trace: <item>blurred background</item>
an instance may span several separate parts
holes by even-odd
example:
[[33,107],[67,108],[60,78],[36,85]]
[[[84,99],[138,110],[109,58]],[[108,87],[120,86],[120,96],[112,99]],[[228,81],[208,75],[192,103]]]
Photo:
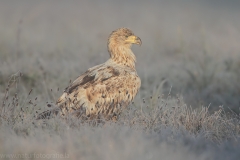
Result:
[[[22,81],[23,86],[18,88],[24,91],[34,88],[34,92],[44,103],[50,100],[55,101],[60,94],[55,91],[57,87],[62,91],[68,84],[70,79],[74,79],[89,68],[100,63],[104,63],[109,57],[107,50],[107,40],[110,33],[117,28],[124,27],[130,28],[134,33],[142,39],[142,46],[133,46],[133,51],[137,58],[137,71],[142,80],[142,86],[136,101],[155,95],[166,95],[170,92],[172,96],[182,96],[187,104],[195,108],[202,106],[210,106],[210,110],[215,110],[222,106],[226,109],[230,108],[235,112],[239,112],[240,102],[240,30],[240,1],[236,0],[153,0],[149,1],[137,0],[120,0],[100,0],[96,1],[86,0],[51,1],[23,0],[0,0],[0,96],[3,95],[9,76],[20,71],[24,74]],[[53,94],[48,93],[50,89],[54,89]]]

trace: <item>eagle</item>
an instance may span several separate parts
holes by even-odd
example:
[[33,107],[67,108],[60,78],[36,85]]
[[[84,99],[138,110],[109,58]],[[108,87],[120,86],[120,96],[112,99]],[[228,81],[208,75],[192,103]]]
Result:
[[138,75],[135,67],[136,59],[134,54],[131,49],[132,44],[136,44],[141,45],[142,43],[140,38],[133,33],[130,29],[126,28],[119,28],[111,33],[108,39],[108,43],[107,44],[110,57],[105,63],[89,68],[86,72],[81,75],[66,88],[63,93],[57,101],[54,108],[41,113],[37,117],[37,119],[44,119],[52,115],[59,115],[62,117],[69,115],[72,115],[85,120],[88,119],[104,119],[106,120],[117,119],[124,108],[128,106],[130,102],[132,102],[134,98],[138,92],[141,85],[141,81]]

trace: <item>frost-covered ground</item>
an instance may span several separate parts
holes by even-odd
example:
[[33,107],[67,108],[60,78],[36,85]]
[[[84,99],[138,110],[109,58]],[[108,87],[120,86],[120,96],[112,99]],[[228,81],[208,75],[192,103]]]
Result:
[[[63,1],[2,0],[0,4],[0,95],[1,99],[0,142],[0,159],[26,158],[39,159],[44,158],[57,159],[53,156],[62,156],[67,159],[179,159],[239,159],[240,155],[238,151],[240,144],[239,140],[240,74],[240,16],[240,5],[238,1],[223,2],[214,0],[208,1],[193,0],[129,1],[112,1],[108,0],[92,1],[79,1],[75,0]],[[134,102],[117,123],[109,122],[97,125],[92,122],[82,123],[74,119],[63,121],[58,118],[52,119],[45,122],[34,120],[34,115],[46,109],[46,102],[54,102],[60,95],[69,82],[91,67],[107,60],[108,56],[106,44],[108,36],[112,31],[120,27],[127,27],[131,29],[141,38],[143,43],[141,47],[133,46],[133,50],[137,58],[137,70],[142,80],[142,87]],[[19,73],[23,74],[20,78]]]

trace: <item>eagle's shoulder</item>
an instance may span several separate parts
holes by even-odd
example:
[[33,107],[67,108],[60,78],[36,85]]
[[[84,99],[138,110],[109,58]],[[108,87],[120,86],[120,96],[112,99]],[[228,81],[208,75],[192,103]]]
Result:
[[73,81],[69,86],[65,88],[64,92],[68,94],[70,94],[75,90],[76,90],[80,87],[88,83],[92,83],[94,81],[97,71],[98,73],[99,68],[101,68],[105,65],[104,64],[100,64],[100,65],[95,66],[91,68],[90,68],[85,72]]
[[74,90],[78,90],[80,88],[88,88],[88,86],[92,85],[103,84],[107,82],[109,83],[111,81],[119,81],[123,78],[125,79],[132,75],[136,75],[136,73],[134,70],[124,67],[120,67],[122,66],[106,63],[104,63],[88,69],[86,72],[81,75],[75,80],[63,91],[70,95]]

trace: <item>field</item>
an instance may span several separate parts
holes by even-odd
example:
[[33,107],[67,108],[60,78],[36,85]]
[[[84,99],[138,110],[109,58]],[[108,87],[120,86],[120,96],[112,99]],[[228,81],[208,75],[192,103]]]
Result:
[[[227,2],[214,0],[168,0],[154,1],[132,0],[112,1],[108,0],[90,1],[81,1],[75,0],[63,1],[1,0],[0,5],[0,159],[102,159],[106,160],[121,159],[155,160],[153,159],[172,160],[178,159],[187,160],[231,160],[240,159],[240,98],[240,11],[240,2],[232,0]],[[121,116],[118,122],[108,122],[97,124],[93,121],[85,122],[69,117],[65,120],[58,118],[42,121],[36,121],[35,116],[39,113],[48,109],[46,103],[55,102],[69,82],[93,66],[105,62],[109,57],[107,50],[107,40],[110,32],[121,27],[129,28],[142,39],[142,46],[133,46],[132,50],[137,58],[137,70],[142,82],[141,88],[133,103]]]

